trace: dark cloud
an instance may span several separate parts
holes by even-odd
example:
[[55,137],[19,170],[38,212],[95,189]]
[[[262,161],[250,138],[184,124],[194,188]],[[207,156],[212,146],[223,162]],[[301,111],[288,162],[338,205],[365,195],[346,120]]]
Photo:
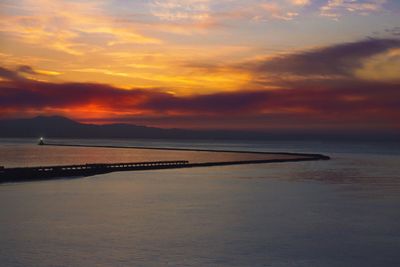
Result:
[[288,89],[269,91],[246,91],[221,93],[183,97],[179,97],[165,93],[151,94],[142,91],[138,92],[132,91],[131,94],[142,95],[146,95],[143,101],[140,101],[134,106],[140,109],[150,110],[158,113],[175,112],[198,114],[229,115],[254,115],[264,113],[262,112],[293,113],[310,112],[310,114],[329,112],[334,113],[359,112],[367,112],[371,110],[390,110],[398,113],[400,104],[400,91],[398,85],[378,83],[359,83],[340,88],[297,88],[296,90]]
[[105,106],[111,106],[121,104],[126,102],[133,98],[137,98],[144,93],[140,90],[128,91],[115,88],[107,85],[87,83],[64,83],[60,84],[31,81],[20,84],[16,83],[12,84],[7,83],[6,85],[0,87],[0,105],[3,107],[11,107],[15,106],[21,108],[63,107],[86,105],[93,103],[98,103]]
[[285,74],[306,75],[341,75],[346,76],[351,74],[354,69],[361,67],[364,59],[386,51],[393,48],[400,48],[400,39],[375,39],[371,38],[362,41],[335,45],[308,51],[292,54],[284,55],[253,64],[250,64],[250,69],[257,73]]
[[168,94],[162,94],[154,95],[146,101],[139,105],[141,108],[155,110],[158,112],[166,112],[171,111],[210,114],[208,113],[217,114],[219,113],[224,114],[232,114],[244,112],[251,113],[258,110],[263,106],[269,93],[256,91],[254,92],[217,93],[209,95],[200,95],[184,97],[179,97]]
[[39,74],[30,66],[26,65],[22,65],[17,68],[17,72],[19,72],[36,75]]
[[4,79],[9,80],[15,81],[23,79],[18,73],[19,72],[12,71],[8,69],[1,67],[0,68],[0,77]]
[[14,70],[7,69],[2,67],[0,67],[0,77],[7,80],[14,81],[14,82],[18,81],[22,82],[23,81],[28,82],[30,81],[23,76],[24,74],[37,75],[47,75],[46,73],[40,72],[36,70],[32,67],[28,65],[20,65]]
[[397,37],[400,36],[400,27],[396,26],[398,27],[389,28],[385,30],[385,32]]

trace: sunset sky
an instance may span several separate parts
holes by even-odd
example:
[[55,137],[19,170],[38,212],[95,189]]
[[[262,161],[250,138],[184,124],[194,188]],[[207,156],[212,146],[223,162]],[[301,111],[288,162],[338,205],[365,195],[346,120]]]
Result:
[[129,0],[0,0],[0,118],[18,118],[42,115],[62,115],[83,122],[104,124],[121,122],[169,128],[177,127],[182,128],[261,130],[400,131],[400,1],[396,0]]

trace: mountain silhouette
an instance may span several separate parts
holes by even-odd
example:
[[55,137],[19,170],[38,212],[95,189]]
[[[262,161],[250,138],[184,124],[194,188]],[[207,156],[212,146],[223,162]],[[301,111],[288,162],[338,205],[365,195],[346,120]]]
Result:
[[39,117],[20,119],[6,119],[0,120],[0,138],[37,138],[41,137],[52,138],[92,138],[96,139],[107,138],[134,139],[193,139],[238,140],[242,139],[249,140],[338,140],[398,140],[398,132],[391,133],[382,135],[373,133],[367,134],[354,132],[350,133],[316,132],[317,131],[309,132],[287,131],[282,132],[274,131],[267,132],[224,130],[199,130],[177,129],[167,129],[135,125],[131,124],[112,124],[100,125],[80,123],[65,117],[59,116],[37,116]]
[[[86,124],[80,123],[65,117],[59,116],[39,116],[34,118],[22,119],[12,119],[0,120],[0,137],[15,138],[33,137],[68,138],[125,138],[176,139],[218,139],[222,138],[233,139],[241,139],[241,132],[220,130],[210,131],[175,129],[164,129],[152,127],[141,126],[130,124],[110,124],[104,125]],[[254,133],[255,137],[260,133]]]

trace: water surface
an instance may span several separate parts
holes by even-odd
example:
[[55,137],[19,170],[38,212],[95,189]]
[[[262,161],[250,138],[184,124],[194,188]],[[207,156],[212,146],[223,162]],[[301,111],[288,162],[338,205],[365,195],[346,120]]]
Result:
[[[319,142],[221,143],[202,141],[189,143],[139,140],[135,143],[122,140],[107,142],[133,145],[212,148],[241,150],[314,152],[329,154],[333,160],[323,161],[235,166],[189,169],[113,173],[85,178],[0,185],[0,261],[2,266],[231,266],[400,266],[400,177],[399,173],[400,159],[397,143],[329,143]],[[22,150],[31,149],[29,140],[1,140],[0,161],[13,163],[22,156],[4,156],[6,149],[18,145]],[[111,154],[90,155],[103,161]],[[51,161],[62,156],[49,153],[45,156]],[[32,155],[42,160],[44,156]],[[80,158],[80,152],[74,156]]]

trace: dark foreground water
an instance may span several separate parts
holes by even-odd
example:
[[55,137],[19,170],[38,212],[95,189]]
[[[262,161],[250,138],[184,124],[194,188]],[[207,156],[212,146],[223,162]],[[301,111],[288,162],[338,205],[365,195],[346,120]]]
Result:
[[[237,143],[137,141],[111,141],[103,140],[92,143],[233,149],[268,151],[283,151],[324,153],[333,157],[331,161],[288,163],[190,169],[115,173],[84,178],[0,185],[0,266],[221,266],[400,266],[400,143],[343,143],[305,142]],[[0,140],[0,165],[43,163],[82,162],[94,157],[99,161],[121,157],[150,159],[161,155],[156,152],[124,151],[98,153],[92,149],[63,151],[64,155],[48,150],[37,150],[30,140]],[[198,158],[198,154],[187,154],[182,156]],[[73,142],[87,143],[89,141],[75,140]]]

